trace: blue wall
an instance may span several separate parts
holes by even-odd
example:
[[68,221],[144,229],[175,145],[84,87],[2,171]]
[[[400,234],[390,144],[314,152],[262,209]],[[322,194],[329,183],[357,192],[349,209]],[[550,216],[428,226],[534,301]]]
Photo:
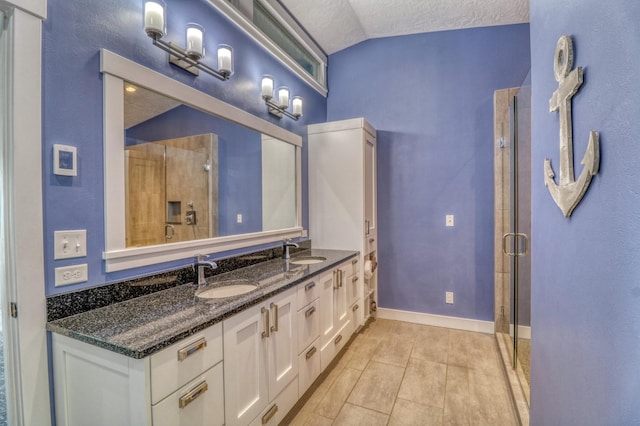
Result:
[[[531,3],[532,99],[533,138],[532,147],[533,266],[532,283],[532,342],[531,424],[536,425],[623,425],[640,424],[640,215],[640,111],[638,70],[640,66],[640,2],[625,0],[600,1],[596,0],[538,0]],[[572,35],[574,42],[574,66],[584,66],[584,84],[573,100],[573,138],[576,175],[582,171],[581,159],[586,149],[589,130],[600,131],[601,157],[600,172],[594,179],[582,202],[569,219],[564,218],[543,185],[543,161],[548,156],[557,170],[559,158],[558,114],[549,112],[549,99],[558,86],[553,73],[553,59],[557,41],[561,35]]]
[[[200,22],[206,29],[205,42],[209,49],[221,43],[231,44],[234,49],[235,75],[226,83],[205,75],[196,77],[168,65],[166,53],[154,47],[142,29],[142,0],[108,0],[87,2],[78,0],[48,0],[48,16],[43,29],[43,121],[43,172],[46,287],[46,294],[75,290],[186,264],[188,260],[108,274],[104,272],[102,253],[104,249],[104,213],[102,125],[102,79],[99,70],[99,48],[105,48],[178,80],[301,135],[306,136],[306,123],[326,121],[326,99],[300,80],[203,0],[167,0],[167,40],[182,42],[186,23]],[[305,101],[305,116],[298,122],[286,119],[279,121],[268,114],[260,95],[260,76],[266,73],[273,75],[279,84],[288,86],[293,94],[303,96]],[[84,258],[53,261],[53,231],[66,229],[87,229],[88,257]],[[52,146],[57,143],[78,146],[78,177],[57,177],[52,174]],[[76,285],[54,288],[54,267],[87,262],[89,269],[89,282]],[[306,137],[303,153],[303,224],[306,229],[308,222],[308,206],[306,170]],[[215,58],[209,58],[207,62],[215,66]],[[221,257],[231,253],[222,253],[215,256]]]
[[[370,40],[332,55],[329,60],[329,77],[328,120],[336,120],[362,116],[368,119],[378,130],[379,283],[379,306],[388,308],[493,321],[493,263],[493,94],[495,90],[520,85],[530,68],[529,26],[525,24],[434,33]],[[445,214],[455,214],[455,228],[445,228]],[[445,291],[455,291],[455,305],[445,305]]]

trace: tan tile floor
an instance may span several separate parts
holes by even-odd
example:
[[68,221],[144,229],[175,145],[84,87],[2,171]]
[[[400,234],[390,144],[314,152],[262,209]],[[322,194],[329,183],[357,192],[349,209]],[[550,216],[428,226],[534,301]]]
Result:
[[306,395],[304,405],[285,419],[285,423],[296,425],[472,425],[509,426],[518,424],[512,407],[493,335],[440,328],[396,321],[376,319],[361,331],[339,359],[323,374],[324,380],[314,385],[313,394]]

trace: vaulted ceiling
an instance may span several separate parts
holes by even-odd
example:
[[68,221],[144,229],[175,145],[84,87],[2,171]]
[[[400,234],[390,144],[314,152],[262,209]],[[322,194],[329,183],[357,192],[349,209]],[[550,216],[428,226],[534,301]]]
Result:
[[327,54],[331,54],[368,39],[373,38],[476,27],[504,25],[529,22],[529,0],[280,0],[310,34]]

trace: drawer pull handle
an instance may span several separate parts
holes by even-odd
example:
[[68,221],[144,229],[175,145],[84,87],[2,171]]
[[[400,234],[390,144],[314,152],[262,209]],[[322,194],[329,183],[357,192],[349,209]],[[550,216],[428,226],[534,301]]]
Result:
[[315,346],[308,350],[305,356],[307,360],[311,358],[315,354],[317,350]]
[[262,333],[262,338],[266,338],[270,337],[270,311],[264,307],[261,309],[261,313],[264,314],[266,313],[265,320],[265,327],[263,332]]
[[271,332],[277,332],[279,327],[279,320],[278,305],[271,302],[270,307],[272,311],[273,309],[274,313],[274,324],[271,328]]
[[186,393],[186,394],[179,398],[179,408],[181,409],[187,407],[190,403],[194,401],[205,392],[209,389],[206,381],[203,381],[192,389]]
[[193,343],[185,347],[178,350],[178,361],[182,361],[197,352],[203,349],[207,346],[207,340],[203,337]]
[[275,405],[262,417],[262,423],[263,425],[268,423],[278,411],[278,407],[279,406]]
[[369,241],[370,244],[374,242],[376,240],[374,238],[370,238]]
[[305,291],[309,291],[314,288],[316,284],[313,281],[305,285]]
[[339,335],[335,338],[334,343],[335,345],[339,344],[343,337],[341,336],[343,335]]
[[305,318],[307,318],[313,314],[316,310],[315,306],[313,306],[306,311],[305,312]]
[[358,261],[358,259],[356,258],[352,260],[352,265],[355,265]]
[[358,310],[359,309],[359,305],[357,304],[353,306],[352,311],[354,312]]
[[352,283],[354,283],[358,281],[359,277],[357,276],[356,276],[352,278]]

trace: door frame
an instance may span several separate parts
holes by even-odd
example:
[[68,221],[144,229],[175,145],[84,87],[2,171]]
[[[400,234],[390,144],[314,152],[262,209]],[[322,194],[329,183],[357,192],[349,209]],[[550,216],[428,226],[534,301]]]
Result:
[[9,67],[8,74],[8,130],[7,151],[10,158],[6,191],[6,209],[7,247],[5,253],[7,264],[7,290],[8,301],[17,303],[18,318],[11,318],[6,327],[17,329],[14,352],[17,356],[13,363],[13,372],[18,382],[16,399],[23,407],[15,409],[13,423],[19,425],[46,425],[51,423],[47,336],[45,331],[46,309],[44,274],[42,171],[42,21],[46,16],[47,5],[46,0],[0,0],[0,5],[9,10],[9,17],[7,29]]

